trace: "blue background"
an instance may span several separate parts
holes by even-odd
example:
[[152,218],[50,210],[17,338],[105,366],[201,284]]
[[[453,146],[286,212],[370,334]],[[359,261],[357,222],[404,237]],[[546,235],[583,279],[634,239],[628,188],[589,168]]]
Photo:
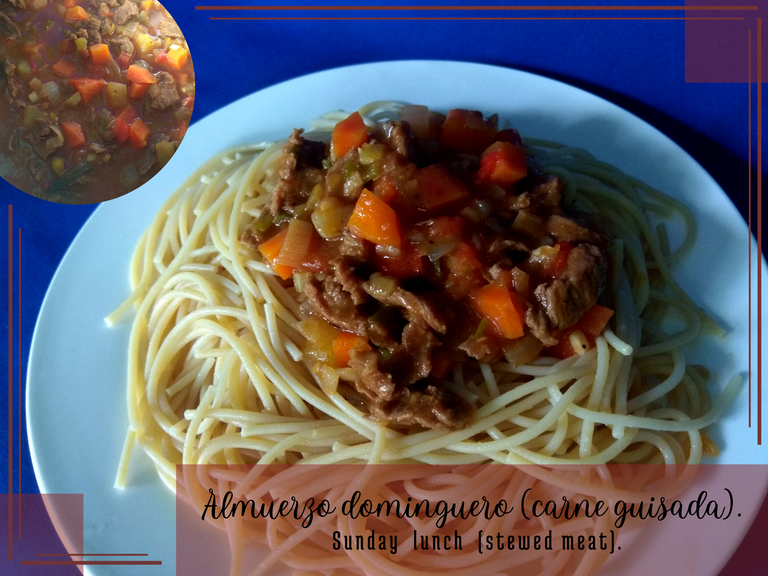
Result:
[[[489,12],[485,11],[405,12],[212,12],[195,10],[192,2],[169,0],[165,4],[186,35],[195,64],[196,94],[193,122],[254,91],[303,74],[345,65],[394,59],[432,59],[472,61],[517,68],[576,85],[621,106],[658,128],[693,156],[719,183],[746,219],[747,212],[749,139],[748,126],[749,91],[746,84],[685,83],[685,23],[681,20],[377,20],[306,20],[210,21],[210,16],[437,16],[484,17],[509,16],[580,17],[683,17],[684,11],[575,11]],[[13,383],[25,378],[26,362],[36,318],[49,283],[65,251],[95,206],[64,206],[32,198],[0,180],[0,194],[13,208],[14,250],[14,275],[18,275],[16,250],[17,229],[22,229],[21,302],[21,337],[18,341],[18,276],[14,282],[14,338]],[[755,526],[723,575],[764,575],[756,560],[761,557],[759,534],[768,531],[768,508],[764,507]],[[21,493],[38,492],[28,451],[22,413]],[[752,85],[752,182],[756,182],[756,86]],[[7,398],[8,360],[3,352],[0,362],[0,398]],[[8,318],[4,310],[0,349],[7,350]],[[8,270],[4,224],[0,270]],[[17,445],[14,439],[14,492],[18,492]],[[8,476],[5,470],[0,471],[0,493],[8,493]],[[7,278],[0,283],[0,307],[6,307]],[[4,462],[8,451],[6,435],[0,433],[0,453]],[[741,13],[752,21],[768,12],[762,5],[759,12]],[[653,6],[678,5],[667,0],[655,0]],[[741,41],[747,57],[746,31]],[[14,432],[18,422],[14,407]],[[505,3],[488,0],[484,5]],[[21,345],[21,367],[17,359]],[[8,426],[5,414],[1,425]]]

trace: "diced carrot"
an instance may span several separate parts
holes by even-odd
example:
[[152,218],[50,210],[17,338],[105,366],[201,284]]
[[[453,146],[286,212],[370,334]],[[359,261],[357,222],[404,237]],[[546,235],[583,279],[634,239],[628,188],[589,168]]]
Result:
[[160,51],[155,58],[155,63],[158,64],[163,65],[168,63],[168,52],[166,51]]
[[469,191],[461,181],[450,173],[446,167],[440,164],[435,164],[416,171],[415,177],[418,187],[418,196],[422,207],[427,210],[437,209],[462,200],[469,197]]
[[140,3],[140,9],[144,11],[148,11],[152,9],[154,5],[154,0],[142,0]]
[[132,82],[130,82],[128,93],[130,98],[141,98],[149,87],[149,84],[139,84]]
[[130,125],[120,118],[117,118],[115,124],[113,135],[114,140],[121,143],[126,141],[129,137],[130,133]]
[[71,8],[76,6],[77,5],[76,0],[63,0],[61,5],[65,8]]
[[525,307],[520,297],[516,294],[501,286],[493,284],[488,284],[470,293],[470,301],[473,307],[481,316],[486,318],[503,338],[512,339],[521,337],[524,333],[524,321]]
[[587,338],[591,346],[594,346],[595,340],[604,330],[614,313],[611,309],[601,305],[595,305],[587,311],[577,323],[572,327],[563,332],[558,343],[554,346],[545,349],[545,353],[553,357],[563,359],[572,356],[575,352],[571,344],[570,339],[571,334],[575,331],[581,331]]
[[131,124],[129,136],[129,144],[135,148],[141,148],[147,145],[147,139],[150,133],[150,129],[139,117]]
[[496,134],[496,128],[491,120],[486,120],[480,112],[464,110],[450,110],[443,125],[440,140],[441,145],[453,151],[479,155],[493,142]]
[[345,367],[349,365],[350,354],[354,349],[370,350],[370,346],[365,338],[349,332],[342,332],[333,340],[333,354],[336,367]]
[[167,56],[167,61],[169,65],[178,70],[179,70],[186,64],[188,57],[188,53],[186,49],[180,46],[172,45],[168,51]]
[[392,207],[367,190],[363,190],[356,203],[355,208],[348,222],[348,229],[357,236],[375,243],[398,247],[401,243],[400,227],[397,215]]
[[79,123],[72,121],[61,121],[60,125],[63,135],[68,146],[73,148],[84,144],[86,140],[82,127]]
[[129,64],[131,59],[131,55],[125,52],[121,52],[116,61],[118,65],[121,69],[125,69]]
[[52,70],[58,74],[63,77],[68,77],[77,71],[77,66],[67,59],[65,58],[60,58],[51,66]]
[[128,69],[127,78],[128,82],[134,82],[140,84],[153,84],[158,82],[157,78],[147,69],[137,65],[130,65]]
[[133,106],[128,105],[118,114],[117,118],[122,120],[129,125],[133,123],[135,119],[136,119],[140,116]]
[[108,63],[111,59],[111,56],[108,45],[103,43],[91,45],[89,48],[91,59],[94,64],[101,65]]
[[69,8],[65,11],[63,16],[65,20],[88,20],[88,14],[85,9],[79,6],[74,6]]
[[335,158],[339,158],[343,156],[351,149],[358,148],[368,141],[368,130],[362,118],[358,112],[355,112],[345,119],[335,125],[332,135],[332,151]]
[[494,143],[486,149],[481,158],[480,166],[476,175],[477,184],[495,184],[501,186],[508,186],[522,179],[527,175],[526,157],[525,148],[501,141]]
[[74,78],[69,80],[69,83],[79,92],[84,103],[88,103],[99,93],[106,84],[105,80],[82,77],[83,78]]
[[284,280],[290,278],[293,272],[293,268],[289,266],[285,265],[276,264],[275,261],[281,250],[288,232],[288,228],[286,227],[276,235],[259,245],[259,250],[275,272]]

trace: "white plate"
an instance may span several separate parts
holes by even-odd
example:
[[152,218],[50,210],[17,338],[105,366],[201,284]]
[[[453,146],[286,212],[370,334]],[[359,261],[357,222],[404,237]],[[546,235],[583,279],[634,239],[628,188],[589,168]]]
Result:
[[[514,70],[469,63],[412,61],[369,64],[332,70],[295,79],[248,96],[195,123],[169,165],[148,184],[130,194],[100,206],[80,232],[59,267],[42,306],[33,341],[28,372],[27,419],[34,466],[42,493],[84,493],[85,519],[85,551],[149,554],[148,559],[161,560],[163,566],[93,567],[91,574],[175,574],[175,501],[137,449],[129,473],[130,488],[122,492],[112,488],[127,423],[125,393],[126,354],[130,320],[108,329],[103,320],[128,294],[128,262],[136,242],[166,196],[197,166],[223,148],[248,142],[279,139],[323,113],[335,109],[351,110],[372,100],[389,99],[426,104],[435,109],[466,108],[500,113],[525,135],[547,138],[586,148],[592,153],[684,201],[694,212],[702,232],[692,256],[679,271],[679,279],[700,304],[731,330],[726,341],[696,351],[723,382],[732,373],[748,374],[748,231],[744,221],[721,189],[689,155],[650,125],[607,101],[557,81]],[[748,428],[747,384],[716,427],[715,436],[723,450],[718,463],[767,463],[756,444],[754,427]],[[738,545],[762,502],[768,482],[768,470],[749,494],[739,494],[743,521],[723,534],[719,546],[707,550],[696,576],[715,576]],[[623,574],[657,573],[644,564],[654,554],[634,554],[631,566],[621,565]],[[753,277],[758,269],[768,279],[764,262],[757,266],[757,250],[753,246]],[[756,297],[755,277],[751,294]]]

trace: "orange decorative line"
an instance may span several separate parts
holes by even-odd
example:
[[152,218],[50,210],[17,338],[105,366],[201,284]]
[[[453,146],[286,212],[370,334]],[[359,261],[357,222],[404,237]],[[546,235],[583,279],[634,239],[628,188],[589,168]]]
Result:
[[363,10],[410,11],[462,11],[466,10],[481,11],[555,11],[562,10],[583,11],[605,10],[614,11],[657,11],[700,10],[734,11],[743,10],[757,11],[758,6],[651,6],[321,6],[196,6],[195,10],[251,10],[274,11],[291,10],[302,11],[340,11]]
[[[757,17],[757,175],[757,216],[758,232],[757,237],[758,255],[762,255],[762,144],[761,139],[762,133],[761,129],[762,115],[762,63],[761,52],[762,48],[761,25],[761,18]],[[762,360],[761,356],[762,348],[762,296],[761,292],[762,284],[762,275],[758,266],[758,284],[757,288],[758,296],[757,341],[757,436],[758,445],[762,445],[762,392],[761,388],[762,382],[761,374]]]
[[92,553],[94,554],[86,553],[36,553],[35,556],[99,556],[116,556],[120,557],[139,556],[149,556],[145,553],[141,554],[102,554]]
[[752,343],[751,339],[752,331],[752,293],[751,289],[752,271],[752,245],[751,241],[752,235],[752,202],[751,155],[751,55],[751,28],[748,31],[748,233],[748,303],[748,413],[748,425],[751,429],[752,423],[752,373],[751,369],[752,355]]
[[8,212],[8,551],[9,561],[13,561],[13,488],[13,416],[12,412],[13,400],[13,382],[12,378],[13,366],[13,302],[12,298],[13,276],[13,239],[12,228],[13,214],[12,205],[8,205]]
[[[22,492],[21,483],[21,454],[22,420],[21,416],[22,412],[21,355],[21,230],[19,227],[18,232],[18,258],[17,262],[18,280],[18,289],[17,298],[18,312],[17,316],[18,328],[18,347],[17,352],[18,356],[17,373],[17,381],[18,385],[17,394],[17,419],[18,431],[17,438],[17,458],[18,492],[20,496]],[[18,520],[17,524],[18,538],[21,539],[21,495],[18,501]]]
[[78,560],[64,561],[52,560],[50,561],[21,561],[20,565],[161,565],[163,561],[130,561],[92,560]]
[[292,21],[299,20],[325,21],[336,20],[347,20],[351,21],[366,20],[413,20],[448,21],[467,20],[482,21],[495,20],[504,21],[527,20],[745,20],[745,17],[272,17],[266,16],[264,17],[210,17],[209,20],[256,20],[261,21],[288,20]]

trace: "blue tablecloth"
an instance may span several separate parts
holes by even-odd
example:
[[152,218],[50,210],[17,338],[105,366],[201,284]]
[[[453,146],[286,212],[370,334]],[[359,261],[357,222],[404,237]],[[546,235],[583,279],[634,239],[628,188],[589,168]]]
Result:
[[[686,45],[686,24],[681,17],[702,15],[681,10],[583,11],[572,10],[534,11],[284,11],[234,12],[196,10],[191,2],[172,0],[164,2],[186,35],[195,62],[196,94],[193,122],[251,92],[306,73],[350,64],[399,59],[434,59],[473,61],[522,69],[576,85],[621,106],[658,128],[685,149],[713,176],[746,218],[750,143],[755,183],[757,91],[753,83],[751,142],[749,136],[750,100],[746,83],[686,82],[686,57],[697,58]],[[13,209],[13,229],[22,229],[22,265],[21,340],[21,365],[14,361],[14,383],[19,369],[23,380],[35,321],[48,285],[70,242],[95,207],[55,205],[26,195],[0,181],[0,193]],[[723,574],[744,576],[764,574],[757,560],[760,555],[759,533],[768,531],[768,509],[764,506],[756,526]],[[712,37],[713,44],[729,36],[741,45],[744,60],[748,58],[747,39],[751,38],[754,63],[757,16],[767,14],[765,10],[718,13],[746,18],[735,33],[731,27]],[[21,492],[37,491],[25,435],[22,439]],[[211,20],[211,16],[309,17],[314,19]],[[0,472],[0,493],[8,492],[8,477]],[[0,251],[0,269],[7,270],[7,248]],[[320,19],[316,17],[383,17],[383,19]],[[0,375],[9,373],[6,355],[0,361]],[[7,454],[7,439],[0,433],[0,454]],[[654,6],[677,5],[669,0],[656,0]],[[5,399],[7,382],[3,375],[0,394]],[[4,312],[3,346],[9,333]],[[3,282],[1,302],[6,302],[7,282]],[[395,18],[440,18],[428,20]],[[20,489],[14,479],[14,493]]]

